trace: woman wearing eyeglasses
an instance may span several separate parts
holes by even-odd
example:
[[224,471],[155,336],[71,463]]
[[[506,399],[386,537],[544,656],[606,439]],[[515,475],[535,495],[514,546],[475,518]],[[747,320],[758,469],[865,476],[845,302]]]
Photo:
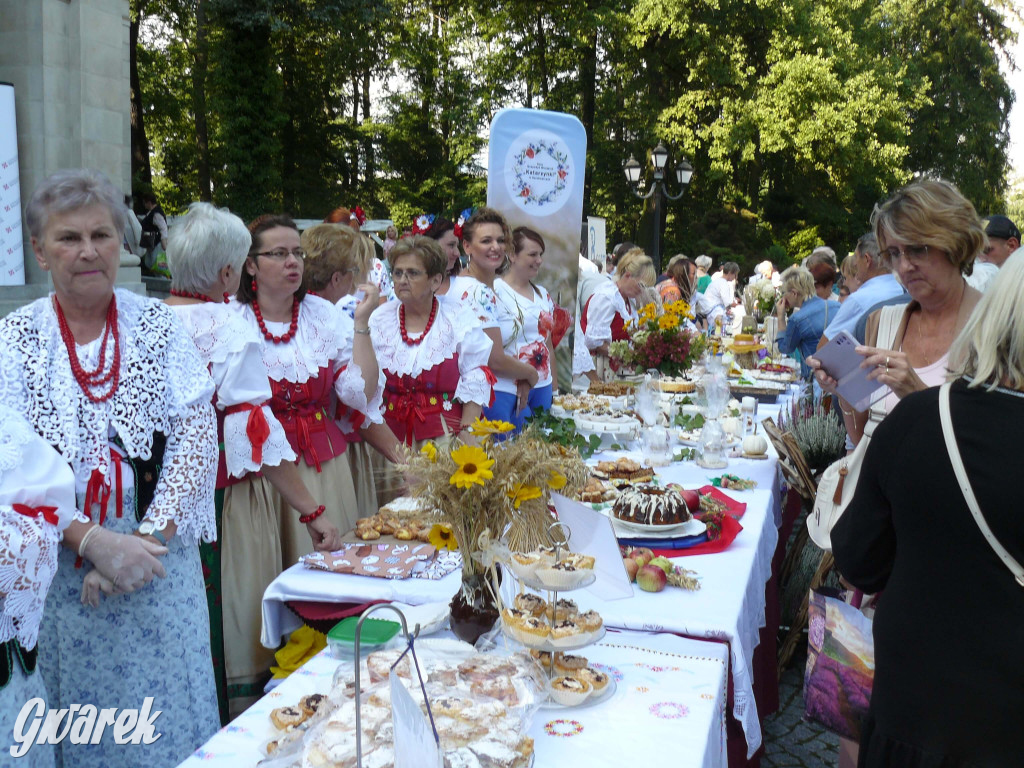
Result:
[[586,281],[580,288],[580,299],[583,303],[574,351],[573,376],[584,373],[593,381],[603,381],[608,363],[610,341],[628,340],[624,326],[637,316],[637,303],[647,289],[655,285],[656,273],[652,260],[640,249],[632,249],[621,257],[616,267],[616,274],[610,279],[600,275]]
[[[350,318],[323,298],[307,295],[302,286],[305,257],[295,223],[287,216],[262,216],[249,225],[252,242],[239,288],[231,305],[261,340],[262,362],[271,385],[271,407],[299,459],[298,470],[305,485],[322,506],[310,514],[298,514],[262,476],[250,475],[232,488],[224,503],[223,583],[225,599],[224,614],[228,685],[236,692],[248,685],[253,695],[259,695],[273,653],[259,645],[261,603],[264,590],[279,573],[311,550],[306,525],[324,515],[340,532],[351,530],[360,515],[348,462],[343,457],[347,443],[333,416],[332,394],[371,422],[380,421],[382,381],[369,337],[368,318],[378,303],[377,288],[370,283],[358,286],[366,294]],[[232,634],[245,648],[232,647]]]
[[[863,367],[873,369],[868,377],[889,386],[892,390],[881,405],[886,414],[907,394],[943,383],[948,369],[948,353],[953,340],[967,321],[982,295],[967,284],[963,276],[971,274],[973,262],[985,245],[985,233],[973,205],[950,183],[926,177],[906,186],[873,212],[872,221],[880,252],[888,256],[899,279],[911,297],[909,304],[882,308],[871,315],[867,324],[866,345],[857,349],[864,358]],[[840,398],[848,432],[855,444],[863,436],[869,413],[854,411],[850,404]],[[836,380],[823,371],[815,358],[807,360],[824,391],[835,392]]]
[[446,269],[447,260],[437,242],[425,236],[412,236],[400,240],[389,254],[397,301],[384,305],[373,314],[369,322],[374,351],[386,381],[384,400],[384,418],[397,438],[407,445],[415,447],[426,441],[464,433],[490,400],[492,383],[486,366],[491,352],[491,341],[471,314],[455,302],[439,299],[436,294]]

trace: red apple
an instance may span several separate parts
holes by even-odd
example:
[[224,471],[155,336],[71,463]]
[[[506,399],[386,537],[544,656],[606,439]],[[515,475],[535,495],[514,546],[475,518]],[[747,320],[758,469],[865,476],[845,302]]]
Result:
[[652,550],[648,548],[635,548],[630,551],[629,556],[636,562],[639,567],[643,567],[654,558],[654,554]]
[[644,591],[653,592],[659,592],[663,590],[667,583],[667,578],[664,570],[656,566],[644,565],[638,572],[636,580],[637,585]]
[[681,490],[680,492],[691,514],[697,512],[700,507],[700,494],[695,490]]

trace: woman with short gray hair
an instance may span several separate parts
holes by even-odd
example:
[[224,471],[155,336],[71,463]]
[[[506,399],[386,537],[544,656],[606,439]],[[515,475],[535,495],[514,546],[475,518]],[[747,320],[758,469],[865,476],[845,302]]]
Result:
[[[194,203],[184,218],[170,230],[167,253],[173,276],[171,294],[168,301],[198,349],[213,378],[216,389],[215,404],[221,416],[219,442],[222,447],[216,485],[222,502],[231,496],[237,480],[249,473],[261,472],[299,514],[313,514],[319,506],[302,481],[294,462],[296,456],[280,423],[270,410],[271,388],[263,366],[260,339],[238,315],[225,306],[226,298],[237,290],[243,265],[253,240],[247,227],[236,215],[207,203]],[[220,551],[229,544],[222,537],[221,503],[217,508],[218,546],[201,548],[207,577],[207,594],[211,615],[211,644],[215,660],[224,660]],[[340,547],[339,531],[322,515],[306,525],[315,549],[329,551]],[[215,664],[222,721],[228,720],[227,689],[223,663]],[[258,627],[249,629],[256,632],[251,641],[258,642]]]
[[39,634],[39,664],[53,710],[82,706],[138,710],[150,695],[160,712],[158,741],[128,749],[116,743],[109,728],[90,745],[65,742],[55,745],[57,764],[96,768],[161,768],[178,764],[216,731],[218,724],[207,611],[197,542],[215,539],[214,486],[217,459],[216,424],[211,403],[214,387],[191,339],[165,304],[116,288],[125,213],[121,192],[98,172],[61,171],[43,181],[27,203],[26,216],[36,262],[51,275],[54,291],[0,319],[0,401],[23,414],[41,439],[58,449],[74,474],[79,506],[64,535]]

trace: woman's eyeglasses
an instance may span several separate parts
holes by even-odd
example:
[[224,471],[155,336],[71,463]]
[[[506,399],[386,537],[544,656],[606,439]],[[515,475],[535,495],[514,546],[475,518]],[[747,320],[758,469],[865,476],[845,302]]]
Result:
[[301,261],[306,259],[306,253],[301,249],[288,250],[283,248],[279,248],[271,251],[263,252],[258,252],[253,255],[258,256],[264,256],[282,261],[288,258],[289,255]]
[[912,263],[919,263],[929,254],[930,246],[926,245],[907,245],[902,248],[892,247],[886,249],[887,256],[893,261],[900,259],[905,258]]
[[392,276],[393,282],[397,283],[404,280],[407,280],[411,282],[416,280],[425,274],[424,270],[410,269],[399,269],[392,271]]

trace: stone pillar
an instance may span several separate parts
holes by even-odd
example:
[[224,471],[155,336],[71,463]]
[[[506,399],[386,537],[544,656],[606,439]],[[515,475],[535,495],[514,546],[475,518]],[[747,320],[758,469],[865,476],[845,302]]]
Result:
[[[41,180],[60,168],[87,167],[102,171],[126,192],[130,192],[129,0],[0,0],[0,79],[15,85],[21,191],[23,206]],[[49,291],[49,278],[33,258],[27,228],[24,232],[26,286],[15,288],[0,287],[0,315]],[[139,267],[122,263],[118,283],[144,294]]]

